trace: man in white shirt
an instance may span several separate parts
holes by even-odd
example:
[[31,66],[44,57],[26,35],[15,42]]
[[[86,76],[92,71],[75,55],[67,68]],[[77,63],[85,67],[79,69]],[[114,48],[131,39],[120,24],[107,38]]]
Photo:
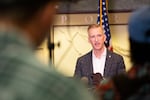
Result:
[[99,73],[105,78],[111,77],[115,75],[117,75],[121,73],[125,72],[125,66],[124,61],[122,56],[113,52],[109,51],[106,47],[104,43],[106,39],[106,35],[105,35],[102,27],[99,26],[101,25],[95,24],[88,26],[88,39],[91,44],[93,49],[91,51],[79,58],[78,59],[76,65],[74,76],[75,77],[79,78],[86,77],[88,78],[88,83],[90,86],[93,85],[93,81],[91,76],[94,74]]

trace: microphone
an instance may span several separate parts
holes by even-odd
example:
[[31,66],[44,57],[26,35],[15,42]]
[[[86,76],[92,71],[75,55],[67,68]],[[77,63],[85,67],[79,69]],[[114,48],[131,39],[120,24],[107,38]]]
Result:
[[97,86],[100,85],[100,84],[103,79],[102,75],[100,74],[102,73],[93,73],[91,77],[92,79],[93,86]]

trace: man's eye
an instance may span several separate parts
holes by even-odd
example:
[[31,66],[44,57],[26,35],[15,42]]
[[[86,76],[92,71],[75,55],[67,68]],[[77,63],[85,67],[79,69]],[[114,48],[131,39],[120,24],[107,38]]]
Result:
[[101,37],[103,35],[98,35],[98,37]]
[[91,38],[94,38],[96,36],[91,36]]

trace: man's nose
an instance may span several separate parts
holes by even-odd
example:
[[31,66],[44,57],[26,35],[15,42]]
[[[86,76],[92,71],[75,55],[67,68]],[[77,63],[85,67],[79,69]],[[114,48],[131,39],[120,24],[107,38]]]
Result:
[[95,40],[96,41],[98,41],[98,37],[96,35]]

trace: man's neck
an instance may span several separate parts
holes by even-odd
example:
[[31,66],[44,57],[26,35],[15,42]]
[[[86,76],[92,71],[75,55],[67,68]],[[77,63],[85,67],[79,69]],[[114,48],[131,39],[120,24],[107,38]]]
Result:
[[104,47],[100,50],[93,50],[94,54],[97,58],[100,58],[106,48]]

